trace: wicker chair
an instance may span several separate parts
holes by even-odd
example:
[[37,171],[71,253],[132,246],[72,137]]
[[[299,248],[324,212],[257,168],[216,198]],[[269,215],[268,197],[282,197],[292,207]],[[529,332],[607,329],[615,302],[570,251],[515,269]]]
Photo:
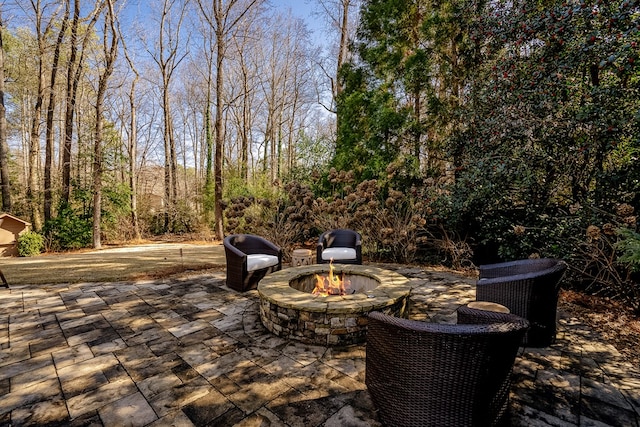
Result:
[[476,288],[476,300],[493,302],[501,304],[509,308],[510,312],[526,319],[530,322],[531,327],[524,338],[523,345],[531,347],[544,347],[549,345],[555,340],[556,332],[556,317],[559,283],[567,268],[567,264],[561,260],[547,258],[522,260],[479,266],[480,273]]
[[227,286],[241,292],[256,288],[259,281],[268,273],[282,269],[282,259],[283,253],[282,249],[265,239],[259,236],[244,234],[231,235],[226,237],[223,242],[226,258],[226,271],[227,275],[226,282]]
[[528,326],[528,321],[515,315],[491,312],[461,307],[458,314],[458,325],[438,324],[398,318],[375,312],[369,313],[366,349],[366,373],[365,382],[373,402],[378,411],[379,419],[384,425],[401,427],[484,426],[502,425],[508,422],[509,389],[511,382],[511,372],[521,339]]
[[333,263],[350,264],[362,264],[361,235],[355,231],[347,229],[334,229],[323,233],[319,238],[317,245],[317,264],[328,263],[333,259]]

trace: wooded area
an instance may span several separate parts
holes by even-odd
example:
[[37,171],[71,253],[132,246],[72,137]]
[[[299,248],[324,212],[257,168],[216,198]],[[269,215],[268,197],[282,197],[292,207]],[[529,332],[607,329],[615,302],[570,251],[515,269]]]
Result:
[[640,208],[640,57],[640,2],[636,0],[516,0],[314,0],[315,18],[326,23],[326,33],[312,35],[305,21],[262,0],[156,0],[138,4],[121,0],[29,1],[2,4],[2,64],[6,128],[0,119],[2,210],[28,218],[52,248],[100,246],[102,240],[125,240],[153,234],[189,232],[211,233],[217,238],[232,232],[254,232],[291,249],[333,226],[360,230],[369,259],[434,262],[460,267],[497,260],[541,256],[561,257],[570,263],[574,282],[590,290],[625,298],[640,310],[640,257],[637,213]]
[[[5,2],[2,6],[5,61],[7,115],[10,130],[4,139],[6,151],[3,186],[3,210],[27,217],[39,232],[61,215],[79,217],[93,214],[93,246],[99,247],[105,231],[118,231],[118,239],[139,237],[141,233],[180,232],[182,221],[212,227],[217,237],[222,238],[224,181],[247,187],[283,179],[298,163],[297,140],[304,139],[309,147],[320,140],[328,152],[334,129],[332,86],[348,40],[342,11],[356,7],[348,1],[318,1],[318,18],[338,25],[336,36],[343,41],[338,54],[332,54],[333,46],[316,46],[305,21],[286,10],[276,9],[263,0],[130,2],[122,0],[84,1],[80,0],[56,1],[36,0],[28,2]],[[132,212],[130,220],[121,215],[123,210]],[[148,214],[160,210],[160,218]],[[109,220],[125,221],[109,226]]]

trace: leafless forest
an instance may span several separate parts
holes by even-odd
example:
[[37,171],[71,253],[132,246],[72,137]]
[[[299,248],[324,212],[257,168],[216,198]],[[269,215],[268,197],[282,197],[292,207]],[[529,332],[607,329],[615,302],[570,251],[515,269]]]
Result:
[[28,0],[2,1],[0,6],[3,48],[0,66],[3,102],[0,130],[3,210],[30,220],[36,231],[68,206],[85,206],[93,215],[93,246],[101,246],[101,215],[112,215],[122,208],[132,214],[118,229],[122,237],[140,237],[140,222],[161,211],[166,231],[171,231],[174,216],[195,215],[211,226],[216,236],[222,236],[222,197],[234,186],[269,187],[293,169],[324,162],[331,153],[335,131],[334,96],[340,89],[336,83],[337,68],[348,57],[347,40],[356,20],[357,5],[355,0],[317,0],[307,3],[319,25],[312,31],[306,20],[285,7],[265,0]]

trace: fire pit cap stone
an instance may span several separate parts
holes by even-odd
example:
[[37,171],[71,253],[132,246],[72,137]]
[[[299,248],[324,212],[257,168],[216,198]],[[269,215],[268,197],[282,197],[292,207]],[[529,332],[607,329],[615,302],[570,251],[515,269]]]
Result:
[[407,297],[412,288],[407,278],[395,272],[366,265],[341,264],[336,266],[336,272],[341,274],[366,276],[378,282],[379,286],[363,294],[326,296],[321,297],[297,290],[290,286],[290,282],[296,279],[310,275],[327,273],[328,264],[314,264],[285,269],[271,273],[261,280],[258,286],[258,291],[260,298],[281,307],[301,309],[311,312],[322,312],[330,314],[337,314],[353,312],[368,312],[378,309],[382,309]]

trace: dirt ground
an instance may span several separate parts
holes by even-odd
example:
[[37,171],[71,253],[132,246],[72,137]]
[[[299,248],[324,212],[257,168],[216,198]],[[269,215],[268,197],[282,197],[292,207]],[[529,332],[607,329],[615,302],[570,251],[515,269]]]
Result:
[[[33,284],[115,281],[122,281],[164,277],[179,274],[190,274],[204,270],[220,270],[225,268],[225,258],[223,246],[220,242],[181,242],[179,243],[153,243],[130,246],[124,246],[59,254],[44,254],[39,256],[26,258],[0,258],[0,269],[11,287]],[[599,331],[617,348],[624,357],[636,366],[640,365],[640,317],[623,304],[604,298],[589,296],[573,291],[563,291],[560,296],[559,308],[575,316]]]

